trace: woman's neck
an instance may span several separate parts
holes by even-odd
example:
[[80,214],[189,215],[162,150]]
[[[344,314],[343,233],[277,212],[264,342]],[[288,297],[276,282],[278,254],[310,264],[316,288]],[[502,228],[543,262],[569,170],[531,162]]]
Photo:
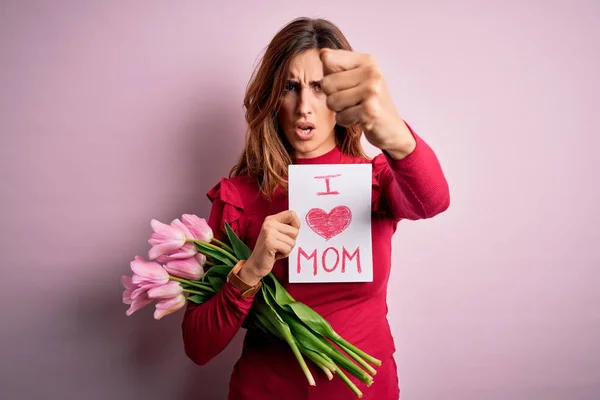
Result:
[[336,145],[332,149],[321,155],[317,156],[297,158],[295,159],[294,164],[335,164],[340,163],[342,155],[341,151]]

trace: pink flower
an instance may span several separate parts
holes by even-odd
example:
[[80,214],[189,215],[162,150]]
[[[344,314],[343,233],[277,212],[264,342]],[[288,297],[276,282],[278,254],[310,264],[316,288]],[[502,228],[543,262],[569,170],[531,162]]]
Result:
[[127,276],[122,276],[121,279],[122,285],[123,285],[125,289],[123,293],[123,303],[126,304],[131,304],[132,302],[132,294],[133,292],[138,286],[132,283],[131,281],[131,277]]
[[162,255],[179,249],[185,244],[186,238],[186,232],[179,227],[165,224],[157,220],[153,219],[151,221],[151,225],[153,232],[148,242],[153,246],[149,251],[148,255],[149,259],[153,260]]
[[[155,300],[158,300],[156,305],[155,318],[159,319],[171,313],[176,311],[185,305],[186,299],[184,295],[182,286],[177,282],[169,280],[169,274],[166,269],[158,263],[147,261],[139,256],[135,256],[134,260],[130,264],[133,273],[132,277],[126,276],[122,276],[121,280],[124,287],[123,296],[123,303],[131,305],[126,312],[127,317],[131,315],[140,309],[150,304]],[[202,269],[199,260],[198,255],[192,257],[195,263]],[[193,268],[186,264],[187,271]]]
[[169,274],[161,265],[155,262],[150,262],[145,260],[139,256],[135,256],[134,260],[129,265],[134,273],[132,277],[132,284],[141,286],[142,284],[157,285],[166,284],[169,280]]
[[131,316],[135,312],[144,307],[152,303],[152,299],[149,299],[147,292],[151,285],[147,285],[143,287],[137,285],[132,282],[132,278],[128,276],[122,276],[121,280],[123,285],[125,289],[123,293],[123,304],[129,304],[130,306],[126,313],[127,316]]
[[165,316],[172,313],[177,311],[185,306],[186,300],[185,296],[182,294],[167,299],[161,300],[157,302],[155,307],[154,318],[157,320],[159,320]]
[[183,293],[183,288],[179,283],[174,281],[167,282],[168,283],[151,288],[147,291],[148,298],[153,300],[160,299],[158,300],[165,299],[169,299],[177,296]]
[[186,243],[180,248],[172,252],[159,256],[156,260],[161,263],[165,263],[174,259],[183,259],[192,257],[199,254],[197,249],[194,243]]
[[183,214],[182,219],[183,223],[188,229],[196,240],[209,243],[214,237],[213,232],[211,228],[205,219],[192,214]]
[[175,259],[166,262],[164,268],[169,274],[180,278],[192,280],[199,280],[203,275],[204,271],[203,266],[207,258],[203,254],[199,253],[194,256],[184,259]]
[[195,238],[191,231],[188,228],[182,221],[176,218],[171,222],[171,226],[175,227],[183,232],[186,238],[186,239],[190,239],[195,240]]

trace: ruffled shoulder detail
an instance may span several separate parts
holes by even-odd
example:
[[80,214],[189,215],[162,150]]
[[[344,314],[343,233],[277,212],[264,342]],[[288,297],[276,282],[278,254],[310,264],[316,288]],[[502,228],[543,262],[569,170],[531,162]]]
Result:
[[242,226],[241,220],[244,212],[244,205],[239,191],[236,185],[232,179],[223,178],[207,192],[207,196],[213,204],[213,208],[211,211],[211,221],[215,229],[217,224],[222,234],[225,234],[225,222],[227,222],[238,236],[241,236]]

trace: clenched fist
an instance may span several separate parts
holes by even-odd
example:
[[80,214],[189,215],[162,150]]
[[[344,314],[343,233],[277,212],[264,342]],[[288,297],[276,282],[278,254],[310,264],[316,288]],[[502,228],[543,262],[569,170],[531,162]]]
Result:
[[300,222],[295,212],[291,210],[287,210],[277,214],[269,216],[265,219],[258,237],[256,245],[252,253],[239,273],[240,278],[249,284],[254,285],[258,283],[262,278],[270,273],[276,261],[289,255],[294,247],[299,232]]
[[336,121],[339,125],[346,126],[359,125],[364,132],[366,139],[373,145],[388,152],[393,158],[403,158],[415,149],[416,142],[410,131],[396,110],[383,76],[375,59],[372,55],[343,50],[321,49],[319,53],[323,64],[324,77],[321,84],[322,89],[327,96],[327,106],[336,113]]

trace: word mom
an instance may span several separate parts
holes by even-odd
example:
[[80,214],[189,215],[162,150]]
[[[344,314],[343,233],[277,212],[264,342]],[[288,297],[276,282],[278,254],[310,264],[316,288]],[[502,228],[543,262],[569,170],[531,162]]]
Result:
[[314,276],[318,275],[319,265],[325,272],[330,273],[334,272],[340,265],[340,257],[341,259],[341,272],[342,274],[346,273],[347,267],[347,262],[351,262],[352,260],[356,259],[355,263],[358,274],[362,273],[362,270],[360,258],[360,247],[357,247],[351,255],[344,246],[342,247],[341,256],[340,255],[340,251],[334,247],[327,247],[320,255],[317,249],[313,250],[309,255],[302,247],[298,247],[296,272],[300,275],[302,268],[302,258],[304,258],[306,263],[312,261],[312,271]]

